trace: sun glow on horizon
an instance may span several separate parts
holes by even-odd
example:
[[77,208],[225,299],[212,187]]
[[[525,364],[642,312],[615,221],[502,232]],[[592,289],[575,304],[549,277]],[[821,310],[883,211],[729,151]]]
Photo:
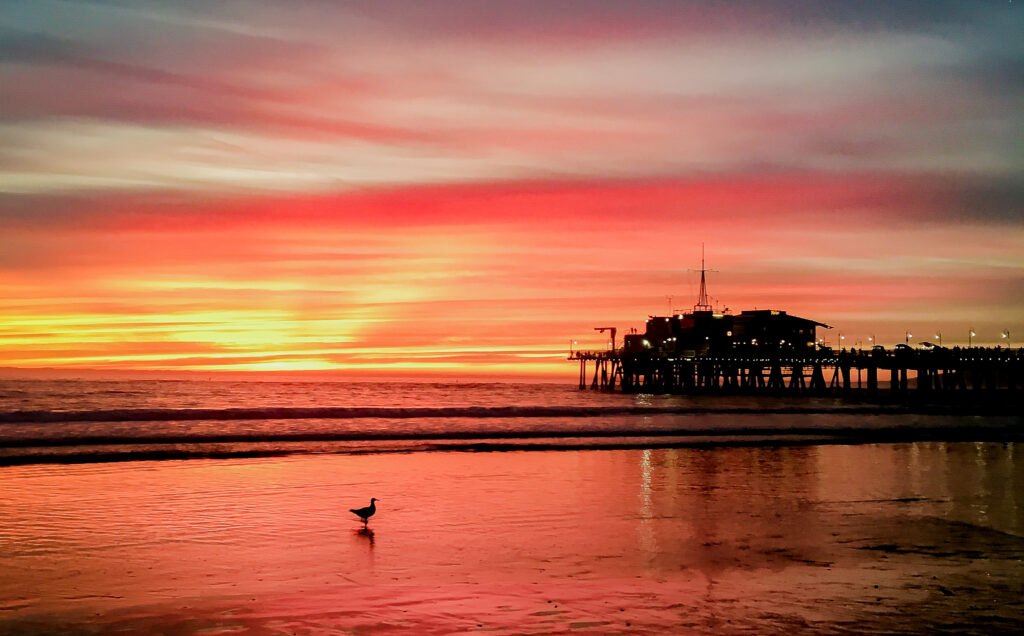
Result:
[[716,3],[594,3],[584,14],[576,4],[525,0],[512,12],[461,0],[399,3],[399,9],[332,2],[299,11],[273,3],[96,4],[43,1],[11,5],[0,33],[0,79],[7,88],[0,122],[0,367],[192,371],[573,375],[563,358],[572,340],[591,350],[605,347],[596,325],[641,328],[646,317],[693,304],[701,241],[708,245],[711,294],[734,310],[771,307],[835,325],[853,341],[902,342],[905,327],[944,334],[944,342],[984,344],[1006,344],[1001,331],[1024,332],[1024,236],[1019,78],[1005,62],[1023,57],[1024,10],[1016,4],[980,3],[955,7],[911,0],[896,11],[880,6],[808,8],[805,2],[781,0],[768,13],[756,3],[739,3],[725,13]]

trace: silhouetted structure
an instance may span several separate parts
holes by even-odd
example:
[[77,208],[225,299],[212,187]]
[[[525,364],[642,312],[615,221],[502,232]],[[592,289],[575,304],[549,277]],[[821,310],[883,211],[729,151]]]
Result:
[[829,326],[822,323],[790,315],[781,310],[762,310],[744,311],[736,316],[711,310],[696,310],[692,312],[670,316],[652,316],[647,320],[644,334],[630,334],[625,336],[622,351],[625,356],[661,355],[690,357],[734,353],[738,351],[781,352],[800,353],[816,347],[816,328]]
[[593,378],[589,382],[590,388],[636,392],[843,395],[857,390],[869,396],[877,396],[888,379],[888,396],[905,396],[913,387],[918,394],[1006,391],[1015,393],[1024,389],[1024,357],[1019,350],[968,348],[914,350],[900,344],[894,351],[884,349],[837,351],[822,345],[817,336],[817,327],[832,328],[823,323],[790,315],[780,310],[754,310],[732,315],[727,310],[715,311],[708,299],[702,258],[700,294],[692,312],[648,317],[644,332],[624,335],[622,348],[596,352],[572,351],[569,358],[580,362],[579,388],[588,387],[588,364],[593,362]]
[[849,395],[855,391],[870,396],[906,396],[913,390],[917,395],[940,394],[982,395],[997,392],[1024,392],[1024,356],[1021,351],[998,348],[968,348],[913,350],[908,348],[836,351],[823,347],[802,350],[760,350],[756,348],[738,348],[732,353],[709,352],[701,355],[685,356],[652,351],[632,355],[622,350],[598,352],[574,352],[569,358],[580,362],[580,389],[588,388],[588,364],[593,362],[593,379],[589,383],[590,388],[633,392],[668,393],[714,393],[792,395]]

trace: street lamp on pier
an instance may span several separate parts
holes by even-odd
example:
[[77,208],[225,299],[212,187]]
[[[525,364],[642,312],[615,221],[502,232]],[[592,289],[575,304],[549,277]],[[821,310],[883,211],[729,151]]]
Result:
[[969,347],[973,346],[972,345],[972,339],[977,335],[972,326],[969,331]]

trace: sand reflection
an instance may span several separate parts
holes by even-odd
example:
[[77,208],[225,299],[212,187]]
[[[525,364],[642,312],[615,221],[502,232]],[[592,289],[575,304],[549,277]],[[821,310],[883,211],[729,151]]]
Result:
[[[1012,444],[923,444],[489,453],[436,453],[0,468],[0,489],[6,494],[0,533],[0,631],[55,631],[92,625],[98,630],[226,629],[224,620],[260,631],[292,628],[306,631],[406,629],[437,632],[501,629],[516,631],[598,630],[640,632],[833,631],[851,626],[892,632],[964,621],[994,630],[1023,619],[1019,563],[1024,554],[1020,498],[1024,477]],[[345,505],[367,491],[386,500],[365,530]]]

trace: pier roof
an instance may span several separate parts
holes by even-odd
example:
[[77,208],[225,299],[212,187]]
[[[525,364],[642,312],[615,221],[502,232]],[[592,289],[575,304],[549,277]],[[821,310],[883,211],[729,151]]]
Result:
[[740,317],[745,316],[757,317],[768,316],[775,316],[784,317],[790,320],[801,322],[830,329],[833,327],[824,323],[788,314],[783,310],[776,310],[766,309],[764,310],[744,310],[739,315]]

